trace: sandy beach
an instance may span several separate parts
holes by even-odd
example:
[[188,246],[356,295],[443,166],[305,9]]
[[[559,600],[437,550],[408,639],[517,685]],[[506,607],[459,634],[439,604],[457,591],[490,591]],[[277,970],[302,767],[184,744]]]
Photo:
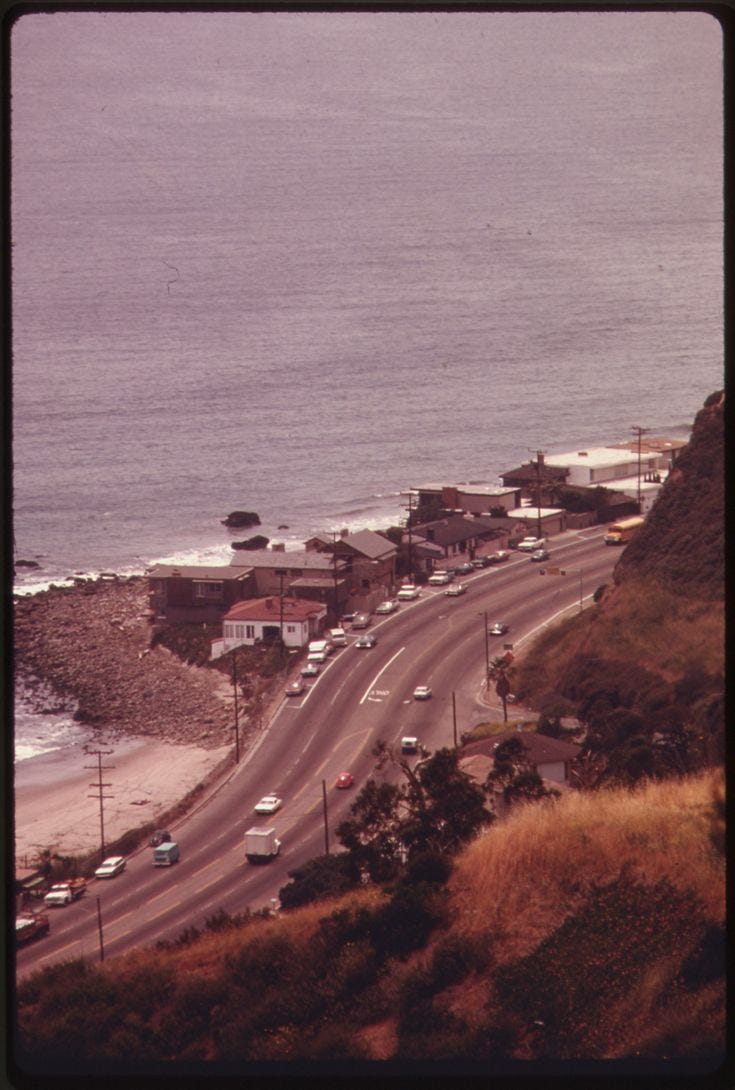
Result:
[[[78,746],[20,762],[15,768],[15,843],[18,862],[35,857],[37,852],[47,848],[62,854],[82,854],[100,848],[100,809],[96,784],[99,778],[97,759]],[[227,757],[231,747],[207,748],[171,744],[147,737],[129,737],[105,747],[113,752],[103,757],[103,782],[111,785],[105,788],[104,814],[105,844],[138,826],[153,821],[166,810],[177,803]]]

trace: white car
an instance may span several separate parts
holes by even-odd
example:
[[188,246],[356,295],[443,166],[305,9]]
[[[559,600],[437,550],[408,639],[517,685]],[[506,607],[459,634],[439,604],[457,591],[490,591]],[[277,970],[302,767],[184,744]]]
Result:
[[254,811],[259,814],[271,814],[279,810],[282,805],[282,799],[273,794],[264,796],[254,807]]
[[126,861],[123,857],[108,857],[94,872],[96,878],[111,878],[117,876],[125,869]]
[[424,685],[422,685],[415,688],[413,695],[414,699],[419,700],[425,700],[431,698],[432,694],[431,688]]
[[400,601],[408,601],[416,599],[420,596],[420,591],[419,587],[412,585],[402,585],[397,594],[397,599]]
[[529,552],[533,552],[544,547],[545,543],[545,539],[542,537],[526,537],[519,543],[517,547],[520,551]]
[[379,604],[374,611],[376,615],[391,614],[399,608],[399,603],[395,600],[391,600],[389,599]]
[[448,587],[444,592],[445,596],[455,597],[466,593],[467,588],[465,584],[457,583]]

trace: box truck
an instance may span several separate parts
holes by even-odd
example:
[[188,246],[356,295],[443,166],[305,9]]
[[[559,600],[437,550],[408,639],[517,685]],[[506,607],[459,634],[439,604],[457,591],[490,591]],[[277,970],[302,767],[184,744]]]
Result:
[[276,837],[275,827],[251,827],[245,834],[245,851],[246,859],[252,863],[268,862],[279,854],[282,843]]

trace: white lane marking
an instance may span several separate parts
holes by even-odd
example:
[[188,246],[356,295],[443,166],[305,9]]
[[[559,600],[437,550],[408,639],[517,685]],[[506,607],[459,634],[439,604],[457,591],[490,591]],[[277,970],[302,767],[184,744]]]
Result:
[[378,680],[385,671],[406,648],[404,646],[397,651],[394,655],[382,668],[373,679],[369,685],[359,703],[362,705],[373,691]]

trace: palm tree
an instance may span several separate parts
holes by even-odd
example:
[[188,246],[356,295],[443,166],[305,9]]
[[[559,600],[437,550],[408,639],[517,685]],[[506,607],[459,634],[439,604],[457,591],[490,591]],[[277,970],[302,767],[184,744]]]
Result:
[[503,710],[504,722],[508,721],[507,710],[507,698],[511,691],[510,678],[514,670],[512,663],[512,655],[507,654],[494,658],[488,668],[488,678],[495,682],[495,692],[501,699]]

